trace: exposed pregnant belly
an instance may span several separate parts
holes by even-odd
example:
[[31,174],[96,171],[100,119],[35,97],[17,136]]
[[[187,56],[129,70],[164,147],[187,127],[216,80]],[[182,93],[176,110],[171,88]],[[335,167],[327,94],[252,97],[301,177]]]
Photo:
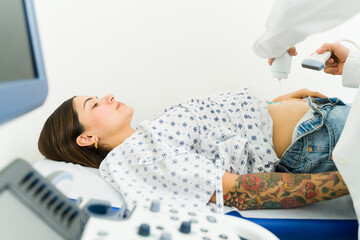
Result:
[[308,105],[305,101],[299,100],[291,100],[289,101],[284,101],[279,104],[273,105],[268,105],[268,110],[273,121],[273,141],[276,154],[280,158],[288,147],[290,146],[291,142],[292,135],[294,128],[299,121],[303,116],[309,109]]

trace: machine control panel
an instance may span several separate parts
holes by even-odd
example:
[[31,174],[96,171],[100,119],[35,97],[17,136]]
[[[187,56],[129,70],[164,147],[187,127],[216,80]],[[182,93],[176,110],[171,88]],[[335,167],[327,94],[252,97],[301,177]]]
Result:
[[160,201],[155,200],[149,205],[139,205],[125,218],[117,220],[107,218],[106,216],[102,217],[98,215],[90,218],[83,233],[82,240],[94,239],[101,240],[108,240],[119,239],[120,235],[122,239],[131,240],[140,239],[173,240],[200,239],[204,240],[219,239],[261,239],[276,240],[278,238],[266,229],[250,221],[232,216],[216,214],[209,212],[197,212],[184,209],[171,208],[166,206],[161,205]]

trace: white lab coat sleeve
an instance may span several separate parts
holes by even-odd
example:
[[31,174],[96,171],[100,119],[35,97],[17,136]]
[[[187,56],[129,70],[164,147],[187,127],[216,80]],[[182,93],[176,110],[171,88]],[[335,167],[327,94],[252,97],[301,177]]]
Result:
[[359,87],[360,77],[360,52],[358,51],[350,50],[349,54],[346,61],[344,65],[342,76],[342,83],[344,87],[357,88]]
[[[360,143],[359,139],[360,133],[360,90],[358,90],[345,124],[344,128],[333,152],[333,158],[337,168],[344,180],[348,188],[350,194],[353,201],[354,207],[358,220],[360,219],[360,190],[359,185],[360,177],[357,172],[360,167],[360,163],[359,159],[360,153]],[[360,52],[351,50],[345,63],[343,71],[343,86],[348,87],[359,87],[360,75]],[[360,229],[358,235],[360,236]]]
[[360,187],[359,189],[360,176],[358,173],[360,166],[359,155],[360,157],[360,143],[359,139],[360,135],[360,91],[358,90],[357,94],[354,101],[350,111],[345,125],[341,135],[337,144],[333,152],[333,158],[337,168],[344,180],[349,190],[351,197],[353,201],[355,211],[359,221],[360,213]]
[[274,5],[268,18],[266,25],[267,30],[265,32],[259,39],[258,38],[253,46],[254,51],[259,57],[266,58],[274,58],[279,56],[291,47],[302,41],[309,35],[325,31],[342,23],[360,12],[360,0],[305,0],[278,0]]

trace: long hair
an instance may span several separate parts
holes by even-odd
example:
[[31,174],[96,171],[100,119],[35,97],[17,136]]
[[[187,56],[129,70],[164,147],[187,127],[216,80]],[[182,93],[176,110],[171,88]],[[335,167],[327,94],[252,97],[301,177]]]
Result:
[[49,159],[58,161],[69,162],[85,166],[98,168],[101,162],[106,156],[110,150],[100,145],[97,149],[92,146],[82,147],[77,144],[76,140],[79,135],[84,132],[84,127],[79,123],[78,115],[73,105],[73,99],[76,97],[72,97],[59,106],[49,117],[46,121],[40,134],[38,142],[38,148],[42,155]]

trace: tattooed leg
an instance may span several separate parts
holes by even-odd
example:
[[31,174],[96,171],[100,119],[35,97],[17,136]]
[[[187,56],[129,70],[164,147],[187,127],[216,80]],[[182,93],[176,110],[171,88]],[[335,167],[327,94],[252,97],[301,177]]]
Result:
[[233,175],[231,181],[227,180],[227,184],[224,185],[224,204],[230,206],[234,206],[240,210],[253,209],[286,208],[290,208],[299,207],[314,203],[339,197],[348,194],[348,190],[343,180],[338,172],[330,172],[311,174],[304,174],[282,173],[274,172],[272,173],[260,173],[243,175],[239,176]]

